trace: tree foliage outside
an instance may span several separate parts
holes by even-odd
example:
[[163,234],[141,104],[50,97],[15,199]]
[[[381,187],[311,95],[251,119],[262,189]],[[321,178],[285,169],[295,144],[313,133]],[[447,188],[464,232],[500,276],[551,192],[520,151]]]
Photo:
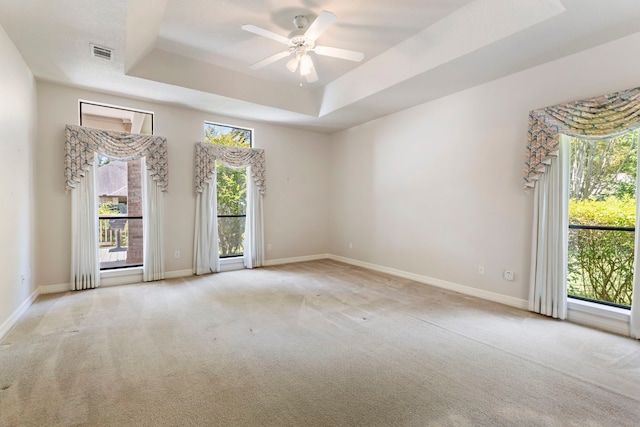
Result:
[[[636,208],[637,143],[637,132],[631,132],[621,136],[607,140],[590,141],[571,138],[571,172],[569,210],[569,224],[576,225],[626,227],[635,228]],[[634,251],[634,231],[569,229],[568,275],[568,294],[627,306],[631,304],[633,281]]]
[[[571,229],[569,236],[568,294],[601,301],[605,301],[627,306],[631,305],[633,282],[634,250],[634,233],[629,231],[597,230]],[[621,198],[612,197],[602,200],[587,199],[583,200],[571,199],[569,203],[570,224],[630,227],[635,227],[635,199],[628,196]]]
[[635,197],[635,185],[637,173],[636,163],[638,144],[638,132],[630,132],[621,136],[605,140],[583,140],[575,138],[571,138],[570,198],[579,200],[590,199],[602,200],[610,196],[621,197],[625,195]]
[[[216,166],[216,172],[218,223],[218,231],[219,253],[220,257],[237,256],[243,255],[243,250],[246,207],[246,168],[236,169],[225,166],[218,162]],[[210,124],[205,124],[205,136],[204,141],[210,143],[229,146],[251,147],[251,131],[249,130]],[[241,217],[219,217],[223,215],[244,215]]]

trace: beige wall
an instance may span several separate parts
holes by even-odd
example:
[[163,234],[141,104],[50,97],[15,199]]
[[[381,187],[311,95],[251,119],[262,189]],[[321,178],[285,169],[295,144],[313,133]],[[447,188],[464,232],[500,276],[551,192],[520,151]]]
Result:
[[[599,95],[640,85],[639,34],[418,106],[333,135],[331,145],[330,252],[337,255],[525,300],[528,296],[532,210],[532,194],[525,194],[522,188],[528,114],[532,109]],[[501,278],[504,269],[515,270],[515,281],[509,282]],[[478,275],[479,264],[485,267],[485,275]]]
[[35,289],[31,273],[34,269],[34,203],[33,164],[36,111],[36,87],[34,78],[14,45],[2,27],[0,27],[0,196],[2,203],[0,211],[0,240],[1,244],[0,269],[0,338],[6,331],[12,317],[27,302]]
[[[330,253],[519,299],[527,299],[532,196],[522,191],[522,175],[529,109],[590,97],[640,85],[640,56],[628,54],[637,51],[640,41],[638,34],[328,136],[261,123],[222,117],[189,109],[87,91],[45,82],[37,82],[37,143],[33,142],[34,101],[35,91],[32,77],[5,33],[0,33],[0,89],[0,107],[2,154],[0,168],[3,201],[13,208],[0,212],[0,225],[7,256],[0,257],[0,323],[10,316],[37,286],[67,283],[69,279],[70,196],[64,190],[63,167],[64,125],[78,121],[78,98],[155,112],[155,133],[169,138],[170,186],[166,201],[165,247],[166,271],[189,271],[192,264],[194,207],[193,180],[193,143],[201,139],[204,120],[254,128],[256,146],[267,149],[267,193],[265,200],[265,241],[274,247],[266,256],[270,260]],[[503,269],[515,270],[515,282],[502,280]],[[37,255],[33,256],[31,225],[35,223]],[[485,266],[485,275],[478,275],[478,265]],[[35,164],[35,193],[31,180]],[[33,267],[35,284],[27,274]],[[182,253],[182,259],[172,257],[176,250]]]
[[[192,265],[195,196],[193,189],[193,167],[194,143],[203,139],[203,122],[208,121],[253,128],[255,146],[266,150],[267,172],[267,193],[265,197],[265,243],[272,243],[272,251],[266,252],[267,260],[322,254],[328,251],[328,176],[329,136],[261,123],[218,116],[194,110],[114,96],[62,86],[46,82],[38,82],[38,98],[37,195],[39,207],[36,220],[38,227],[38,285],[52,285],[68,283],[70,259],[70,195],[64,191],[64,124],[77,124],[79,99],[155,112],[155,134],[167,137],[169,160],[169,192],[166,196],[165,215],[165,248],[166,270],[170,272],[190,270]],[[174,259],[174,251],[181,251],[181,259]]]

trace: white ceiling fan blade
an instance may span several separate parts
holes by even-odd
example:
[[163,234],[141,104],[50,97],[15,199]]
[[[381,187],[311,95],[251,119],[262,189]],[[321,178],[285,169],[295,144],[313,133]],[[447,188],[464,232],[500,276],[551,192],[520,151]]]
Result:
[[291,52],[289,51],[285,51],[278,53],[267,58],[257,63],[250,66],[251,69],[256,70],[262,68],[283,58],[289,56]]
[[333,13],[326,11],[322,11],[315,20],[308,28],[304,35],[310,39],[314,41],[336,21],[337,17]]
[[313,83],[317,81],[318,80],[318,76],[314,65],[312,61],[310,61],[309,71],[306,75],[305,77],[308,83]]
[[347,60],[358,62],[362,61],[364,57],[364,53],[349,50],[331,47],[323,46],[316,46],[313,50],[319,55],[334,57]]
[[250,24],[246,24],[241,27],[241,29],[261,36],[272,39],[281,43],[288,45],[290,40],[286,37],[277,34],[270,31]]

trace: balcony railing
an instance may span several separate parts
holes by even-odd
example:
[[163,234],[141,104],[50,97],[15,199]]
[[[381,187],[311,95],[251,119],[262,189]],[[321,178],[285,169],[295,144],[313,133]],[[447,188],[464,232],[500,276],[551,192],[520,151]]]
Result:
[[143,225],[141,216],[111,215],[99,215],[99,247],[100,269],[105,270],[121,268],[143,266],[143,242],[142,237]]
[[222,258],[238,257],[243,255],[244,249],[243,245],[244,245],[245,221],[246,215],[241,214],[239,215],[218,215],[218,230],[219,252],[219,257]]
[[569,296],[576,298],[622,308],[630,309],[633,283],[635,227],[601,226],[574,224],[569,226],[568,264],[567,287]]

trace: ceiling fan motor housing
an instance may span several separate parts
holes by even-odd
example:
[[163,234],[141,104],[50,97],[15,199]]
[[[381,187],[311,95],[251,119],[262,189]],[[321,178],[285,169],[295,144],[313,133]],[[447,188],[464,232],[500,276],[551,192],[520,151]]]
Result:
[[309,21],[307,17],[303,15],[298,15],[293,18],[293,23],[296,29],[288,35],[290,48],[294,50],[298,49],[304,46],[308,46],[307,49],[312,47],[313,41],[310,39],[304,36],[308,26]]
[[309,21],[307,17],[303,15],[298,15],[294,17],[293,22],[297,30],[303,30],[307,26]]
[[289,47],[292,52],[305,51],[312,49],[314,46],[314,41],[302,35],[289,36]]

